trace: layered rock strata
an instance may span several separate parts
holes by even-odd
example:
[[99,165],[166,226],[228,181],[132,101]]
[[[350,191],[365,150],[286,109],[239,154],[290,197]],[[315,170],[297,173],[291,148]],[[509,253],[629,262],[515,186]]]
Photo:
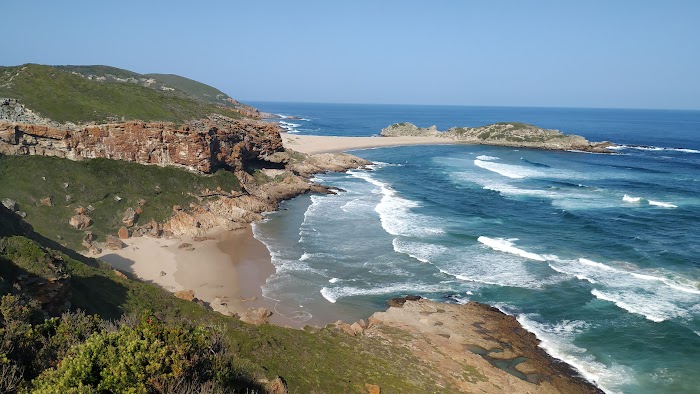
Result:
[[80,126],[56,126],[41,124],[20,123],[0,120],[0,153],[16,155],[35,155],[54,156],[75,160],[86,158],[105,158],[149,164],[179,166],[207,174],[221,168],[239,170],[252,161],[263,160],[267,156],[283,150],[282,142],[277,125],[253,120],[237,120],[218,115],[212,115],[207,119],[178,126],[172,123],[132,121],[121,123]]
[[443,138],[463,143],[532,148],[550,150],[572,150],[599,153],[614,153],[609,148],[616,145],[607,141],[601,142],[591,142],[580,135],[564,134],[557,130],[545,129],[522,123],[499,123],[478,127],[454,127],[442,132],[434,126],[426,128],[420,128],[411,123],[395,123],[383,129],[380,135],[384,137],[411,136],[426,136]]

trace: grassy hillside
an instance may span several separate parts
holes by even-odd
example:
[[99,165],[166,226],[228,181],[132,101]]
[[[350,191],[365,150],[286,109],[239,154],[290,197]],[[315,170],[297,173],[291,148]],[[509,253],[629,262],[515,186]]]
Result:
[[[219,113],[236,118],[236,113],[225,108],[188,97],[177,91],[163,91],[127,82],[110,83],[93,80],[71,73],[69,67],[64,69],[48,66],[29,64],[24,66],[8,67],[0,67],[0,97],[16,98],[28,107],[43,116],[59,122],[99,122],[135,119],[147,121],[164,121],[181,122],[204,117],[212,113]],[[127,76],[132,74],[124,70],[114,69]]]
[[153,78],[157,81],[161,82],[166,86],[174,88],[187,93],[205,102],[233,107],[233,104],[229,101],[230,97],[223,92],[213,87],[200,82],[173,74],[161,74],[153,73],[151,74],[144,74],[144,76]]
[[[91,228],[101,242],[107,234],[115,234],[122,225],[121,220],[127,207],[138,208],[139,200],[144,199],[146,203],[138,223],[145,223],[151,219],[161,222],[172,216],[172,205],[186,206],[196,199],[191,195],[198,194],[205,188],[215,190],[217,186],[227,191],[240,189],[240,185],[234,173],[221,170],[212,175],[198,175],[179,168],[152,166],[107,159],[91,159],[77,162],[53,157],[33,156],[0,156],[0,199],[11,198],[17,202],[20,210],[27,213],[26,220],[39,232],[50,238],[58,240],[74,248],[80,249],[83,232],[68,225],[69,218],[74,215],[76,207],[95,208],[88,212],[94,223]],[[52,206],[42,205],[41,200],[51,196]]]

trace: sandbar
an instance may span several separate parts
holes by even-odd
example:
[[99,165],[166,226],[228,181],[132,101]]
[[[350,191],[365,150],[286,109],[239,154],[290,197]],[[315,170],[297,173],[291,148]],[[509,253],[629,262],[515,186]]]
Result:
[[457,143],[453,140],[445,138],[437,137],[408,136],[388,137],[361,137],[298,135],[286,133],[281,133],[283,142],[285,148],[307,154],[328,153],[341,152],[351,150],[384,147],[406,146],[415,145],[453,145]]

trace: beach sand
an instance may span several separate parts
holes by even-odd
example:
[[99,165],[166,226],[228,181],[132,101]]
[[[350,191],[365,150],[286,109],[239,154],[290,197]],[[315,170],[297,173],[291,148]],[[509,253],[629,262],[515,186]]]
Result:
[[289,149],[308,154],[339,152],[358,149],[364,149],[380,147],[386,147],[416,145],[436,145],[455,144],[456,142],[449,139],[437,137],[423,137],[413,136],[391,137],[353,137],[331,136],[298,135],[282,133],[284,147]]
[[[211,305],[215,310],[225,313],[230,312],[242,314],[251,308],[266,308],[274,313],[275,301],[263,297],[262,288],[268,277],[276,271],[271,261],[271,256],[265,245],[254,238],[251,226],[235,231],[223,231],[212,233],[205,240],[195,241],[190,237],[172,238],[155,238],[147,237],[131,238],[123,241],[129,246],[117,251],[107,250],[96,257],[120,270],[134,275],[145,281],[156,284],[169,291],[193,290],[197,298]],[[301,328],[304,324],[276,313],[270,317],[270,322],[277,325]]]

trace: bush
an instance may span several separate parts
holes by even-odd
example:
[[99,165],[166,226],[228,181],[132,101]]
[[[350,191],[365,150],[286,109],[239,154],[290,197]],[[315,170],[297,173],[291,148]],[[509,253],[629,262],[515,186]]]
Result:
[[150,314],[145,314],[135,325],[124,324],[118,325],[118,329],[105,329],[89,338],[83,343],[72,348],[56,368],[48,370],[33,382],[33,392],[40,393],[85,392],[117,392],[132,393],[171,392],[180,387],[210,387],[213,392],[216,387],[234,387],[236,382],[235,367],[224,347],[217,330],[212,328],[191,326],[186,324],[166,324]]

